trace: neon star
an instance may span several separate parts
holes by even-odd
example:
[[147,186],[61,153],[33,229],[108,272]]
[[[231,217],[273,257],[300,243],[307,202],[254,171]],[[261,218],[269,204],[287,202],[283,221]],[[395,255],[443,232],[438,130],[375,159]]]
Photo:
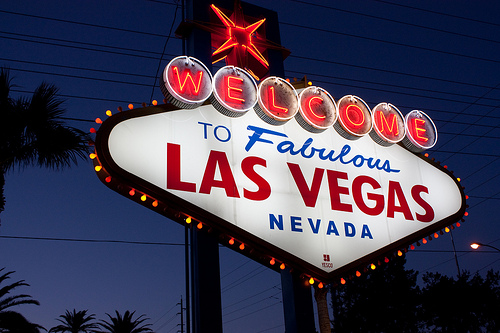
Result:
[[253,43],[252,38],[258,28],[265,22],[265,18],[249,25],[242,19],[238,26],[218,8],[212,4],[211,7],[217,16],[227,29],[227,40],[213,52],[212,56],[215,60],[214,63],[223,59],[231,52],[235,51],[237,58],[242,60],[249,54],[267,68],[269,67],[269,63]]

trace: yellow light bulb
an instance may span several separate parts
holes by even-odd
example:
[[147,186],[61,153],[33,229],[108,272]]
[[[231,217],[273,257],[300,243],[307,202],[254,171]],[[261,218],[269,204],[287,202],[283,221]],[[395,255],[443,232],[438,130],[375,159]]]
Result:
[[96,166],[95,167],[95,171],[98,172],[102,170],[102,166],[98,165]]
[[142,202],[146,201],[147,197],[144,193],[141,197],[141,201],[144,201]]
[[112,115],[112,114],[111,110],[107,110],[106,113],[106,114],[108,117]]
[[188,216],[185,221],[186,221],[187,224],[190,224],[192,222],[192,218]]
[[92,159],[94,159],[98,156],[94,153],[92,153],[88,156]]
[[312,285],[313,285],[315,281],[314,280],[312,277],[309,279],[309,283]]

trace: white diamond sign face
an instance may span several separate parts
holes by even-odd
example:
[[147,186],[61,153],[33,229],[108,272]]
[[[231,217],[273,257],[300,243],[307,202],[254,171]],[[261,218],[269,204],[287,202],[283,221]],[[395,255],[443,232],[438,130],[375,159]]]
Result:
[[239,117],[226,117],[209,104],[190,110],[168,110],[166,106],[151,107],[119,113],[105,121],[97,133],[96,148],[98,158],[95,163],[103,168],[97,174],[109,187],[182,223],[189,217],[203,228],[210,229],[224,242],[231,241],[236,250],[242,243],[243,253],[276,269],[283,263],[325,282],[408,245],[459,220],[465,211],[465,198],[461,187],[451,173],[421,155],[414,154],[400,145],[382,146],[366,135],[356,140],[344,139],[332,126],[319,133],[306,131],[293,119],[281,125],[266,124],[254,111]]

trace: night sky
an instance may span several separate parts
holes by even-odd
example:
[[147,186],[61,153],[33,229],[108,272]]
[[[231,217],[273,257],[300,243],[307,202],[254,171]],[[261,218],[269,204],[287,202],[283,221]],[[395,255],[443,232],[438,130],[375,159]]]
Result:
[[[460,177],[468,197],[469,213],[461,227],[453,231],[460,269],[485,274],[488,269],[500,270],[500,254],[485,249],[473,252],[468,245],[475,240],[500,248],[500,228],[498,224],[500,136],[499,131],[500,75],[500,4],[495,1],[409,1],[375,0],[325,3],[317,0],[297,1],[255,1],[249,2],[278,12],[282,44],[292,52],[285,62],[286,78],[306,76],[315,85],[323,87],[337,100],[348,93],[361,97],[372,107],[381,102],[391,102],[405,114],[414,109],[425,111],[435,122],[438,130],[438,144],[428,153]],[[16,272],[11,281],[23,279],[32,286],[17,290],[31,295],[42,305],[18,307],[28,319],[48,329],[58,324],[55,319],[69,309],[87,309],[102,320],[108,312],[131,310],[148,316],[155,332],[176,332],[180,321],[178,301],[184,296],[184,228],[104,187],[96,176],[89,159],[61,172],[30,167],[9,172],[6,178],[6,209],[0,217],[0,266]],[[181,13],[173,0],[143,1],[21,1],[4,1],[0,6],[0,65],[9,68],[15,84],[14,96],[28,95],[43,81],[55,84],[66,101],[68,124],[86,131],[97,126],[92,120],[131,103],[140,108],[140,103],[164,99],[157,84],[153,87],[158,67],[162,70],[171,58],[182,54],[181,41],[172,34],[160,63],[169,30],[180,23]],[[224,329],[228,332],[284,332],[280,275],[227,248],[220,246],[222,300]],[[407,255],[407,267],[421,272],[438,272],[449,275],[457,275],[451,238],[446,234]]]

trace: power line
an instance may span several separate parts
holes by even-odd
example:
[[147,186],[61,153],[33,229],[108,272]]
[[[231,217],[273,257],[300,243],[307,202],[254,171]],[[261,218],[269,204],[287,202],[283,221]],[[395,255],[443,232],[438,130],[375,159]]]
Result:
[[[0,31],[0,33],[13,36],[19,37],[32,38],[42,40],[52,41],[57,42],[73,44],[79,44],[94,47],[99,47],[107,49],[116,50],[116,49],[126,51],[130,51],[140,53],[156,55],[161,55],[161,53],[157,52],[123,47],[106,45],[94,43],[89,43],[87,42],[70,40],[51,37],[47,37],[39,36],[31,34],[26,34],[16,33],[12,32]],[[30,41],[32,40],[18,39],[24,41]],[[107,50],[102,52],[108,52]]]
[[159,72],[162,60],[165,53],[165,50],[170,39],[171,34],[175,23],[179,6],[177,5],[175,10],[174,15],[167,38],[164,44],[163,50],[161,54],[160,60],[159,60],[157,69],[151,91],[150,100],[150,102],[153,98],[154,89],[156,85],[156,81],[158,77]]
[[274,290],[279,289],[279,284],[276,285],[258,293],[253,295],[254,296],[246,297],[242,300],[237,301],[224,307],[224,309],[230,308],[231,307],[242,303],[262,294],[274,289]]
[[150,32],[146,32],[128,29],[108,26],[75,21],[55,18],[18,12],[4,10],[0,10],[0,13],[4,13],[7,14],[40,19],[52,21],[56,22],[65,23],[84,26],[104,29],[131,33],[151,36],[160,37],[166,37],[166,35]]
[[134,82],[116,80],[112,79],[108,79],[92,77],[82,76],[81,75],[65,74],[57,73],[42,71],[23,69],[10,67],[9,70],[25,72],[39,74],[44,74],[56,76],[74,78],[81,79],[98,81],[112,83],[129,84],[127,85],[141,86],[150,87],[150,85],[149,84]]
[[[494,63],[500,63],[500,61],[495,59],[485,58],[476,56],[457,53],[449,51],[435,49],[421,46],[417,46],[409,44],[399,42],[395,42],[372,37],[368,37],[342,32],[319,28],[313,28],[308,26],[291,23],[284,22],[280,22],[280,24],[316,31],[339,35],[351,38],[354,38],[372,41],[398,46],[421,50],[436,53],[461,57],[470,59],[477,60]],[[290,55],[291,58],[294,55]]]
[[[343,83],[342,86],[346,87],[350,87],[375,91],[386,92],[390,93],[410,96],[422,98],[453,102],[457,103],[466,104],[471,104],[471,102],[445,98],[441,97],[437,97],[425,95],[417,94],[410,93],[378,88],[368,87],[363,87],[358,85],[354,85],[348,84]],[[457,94],[434,91],[436,93],[449,94],[453,95],[457,95],[465,97],[469,97],[480,98],[475,96],[470,96]],[[474,105],[481,106],[490,107],[494,107],[494,105],[486,104],[474,103]],[[315,80],[316,82],[320,82],[330,84],[332,83],[330,82],[318,80]],[[406,89],[420,90],[417,88],[408,88]],[[357,80],[343,79],[344,80],[356,81]],[[384,85],[384,83],[377,83],[380,85]],[[364,81],[358,80],[362,83]],[[366,82],[369,83],[371,82]]]
[[224,314],[224,316],[228,316],[232,314],[248,308],[252,306],[274,298],[282,292],[279,292],[272,295],[259,300],[253,303],[246,305],[243,307],[232,311]]
[[[490,157],[500,157],[500,155],[498,154],[490,154],[482,153],[464,152],[460,152],[456,154],[458,154],[475,156]],[[432,151],[436,152],[453,154],[457,153],[455,151],[451,151],[439,150],[437,149]]]
[[257,268],[250,273],[255,272],[252,276],[249,272],[248,276],[244,279],[241,279],[234,282],[221,289],[222,293],[223,293],[241,284],[258,275],[261,274],[267,270],[267,267],[263,266]]
[[93,68],[73,66],[58,64],[31,61],[16,59],[4,58],[0,58],[1,61],[15,62],[20,63],[35,65],[54,67],[61,68],[79,70],[86,71],[90,71],[94,72],[111,74],[124,75],[138,77],[148,78],[152,78],[155,76],[135,73],[131,73],[114,71],[102,69],[93,69]]
[[[70,98],[101,101],[129,104],[127,103],[140,104],[143,102],[121,100],[106,98],[93,97],[85,96],[71,95],[58,93],[57,96],[61,97]],[[11,89],[12,92],[27,93],[34,93],[31,91],[17,89]]]
[[295,2],[305,4],[309,6],[313,6],[332,10],[355,15],[366,17],[373,19],[404,25],[437,32],[463,37],[495,43],[500,43],[500,41],[486,38],[479,37],[451,31],[426,26],[418,24],[411,23],[407,21],[401,21],[386,17],[373,15],[339,8],[334,7],[322,4],[316,4],[301,0],[290,0]]
[[177,4],[164,1],[156,0],[145,0],[147,1],[157,3],[169,5],[173,5],[177,6]]
[[289,57],[295,58],[303,60],[311,60],[326,63],[344,66],[356,68],[361,69],[371,70],[384,73],[396,74],[404,76],[419,78],[423,79],[427,79],[449,83],[471,86],[482,88],[491,88],[493,87],[484,85],[445,79],[435,77],[431,77],[423,75],[386,69],[372,67],[352,64],[330,60],[313,58],[309,57],[292,54]]
[[478,23],[486,24],[495,26],[500,27],[500,24],[481,20],[451,14],[447,13],[444,13],[436,11],[423,8],[420,8],[403,4],[399,3],[389,2],[391,1],[377,0],[371,0],[378,2],[391,5],[396,6],[402,7],[414,10],[422,11],[424,12],[431,13],[444,16],[449,17],[465,20],[473,22]]
[[19,38],[3,36],[0,36],[0,38],[12,40],[28,42],[40,44],[49,45],[68,48],[82,49],[84,50],[96,52],[104,52],[108,54],[111,54],[122,55],[141,58],[158,60],[160,58],[150,56],[133,54],[120,52],[111,50],[99,50],[89,47],[78,46],[72,45],[67,45],[49,42],[38,41]]
[[[453,99],[444,99],[441,97],[435,97],[409,93],[405,92],[397,92],[385,89],[381,89],[369,87],[360,87],[366,89],[394,93],[426,98],[453,101],[451,102],[465,103],[469,104],[469,102],[461,101]],[[376,84],[396,87],[428,92],[431,90],[412,87],[404,87],[388,84],[379,83],[356,80],[348,78],[342,78],[312,73],[313,75],[329,78],[353,81],[357,81],[372,84]],[[33,41],[29,40],[21,39],[22,41],[31,42],[74,48],[81,48],[93,51],[111,53],[108,51],[98,50],[79,46],[69,45],[65,45],[50,43]],[[111,46],[96,44],[90,44],[88,45],[117,49],[154,54],[161,54],[156,52],[137,50],[126,48],[122,48],[115,46],[109,47]],[[479,98],[477,96],[438,91],[433,90],[433,92],[464,97]],[[112,53],[116,54],[139,57],[143,57],[143,56],[133,54],[113,51]],[[479,106],[483,106],[492,107],[492,105],[486,104],[473,103]],[[324,61],[320,59],[306,58],[309,60]],[[155,57],[144,56],[144,58],[158,59]],[[498,101],[500,99],[488,98],[481,98]],[[43,37],[33,36],[33,37],[37,38],[52,39]],[[349,86],[359,88],[359,84],[355,86],[346,84]],[[77,43],[72,41],[62,40],[66,42]],[[318,81],[329,84],[332,82],[320,81]],[[426,77],[429,79],[436,80],[436,78]],[[376,69],[368,67],[366,69],[376,70]],[[499,87],[495,87],[489,89],[495,89]],[[53,74],[56,75],[64,75],[62,74]],[[98,80],[106,80],[104,79],[95,79]],[[298,74],[302,72],[294,72]],[[124,81],[116,81],[120,83]],[[56,40],[62,41],[59,39],[53,39]],[[84,76],[79,78],[85,78]],[[20,40],[15,38],[13,39]]]
[[[91,80],[114,83],[118,83],[141,86],[145,86],[149,87],[150,85],[143,83],[134,82],[111,79],[107,79],[92,77],[77,75],[56,73],[52,72],[32,70],[11,67],[8,69],[14,70],[39,74],[44,74],[57,76]],[[443,100],[443,98],[433,97],[407,93],[367,87],[362,87],[351,85],[346,85],[349,86],[371,90],[381,91],[409,95],[419,97]],[[480,115],[474,114],[440,110],[433,110],[435,111],[453,114],[459,114],[480,117],[479,120],[487,116],[491,117],[493,119],[500,119],[500,116]],[[61,66],[65,67],[99,72],[99,70],[69,66]],[[117,74],[134,75],[130,73],[127,73],[108,71],[103,71],[110,73]],[[493,107],[488,105],[473,103],[473,105]],[[143,77],[152,78],[155,76],[143,75],[139,75]],[[453,102],[468,103],[467,102],[452,100],[448,100]],[[483,126],[496,128],[496,126],[488,125],[478,125]],[[28,63],[44,65],[43,63],[27,62]],[[460,124],[466,124],[470,126],[476,125],[477,124],[465,123]],[[332,82],[323,81],[316,81],[330,84]],[[418,88],[414,88],[406,87],[409,89],[414,89],[418,90]],[[52,64],[45,64],[49,66],[56,66]],[[450,120],[441,120],[446,122],[450,122]],[[8,58],[4,60],[10,61]],[[476,96],[468,96],[472,98]],[[447,92],[440,92],[445,94]],[[404,105],[399,107],[405,107]],[[462,133],[458,133],[457,135]]]
[[261,333],[266,332],[271,330],[276,329],[280,327],[283,327],[284,325],[285,324],[281,324],[273,327],[258,331],[255,333]]
[[[56,73],[52,72],[32,70],[11,67],[8,69],[33,73],[75,78],[92,80],[106,82],[128,84],[142,86],[150,86],[150,85],[142,83],[109,79],[98,78],[78,75]],[[427,98],[442,100],[448,100],[441,98],[401,92],[396,92],[384,89],[380,89],[367,87],[361,87],[353,85],[347,85],[343,85],[371,90],[388,92],[413,96]],[[435,111],[456,114],[470,115],[483,118],[487,115],[480,115],[474,114],[440,110],[435,110]],[[74,69],[88,70],[90,71],[99,72],[99,70],[70,66],[60,66],[62,67],[66,67]],[[107,73],[118,74],[132,75],[134,74],[111,71],[102,71]],[[58,66],[51,64],[46,64],[34,62],[25,62],[27,63],[52,66]],[[138,75],[138,76],[150,78],[155,78],[155,76],[145,75]],[[491,105],[481,104],[476,103],[473,105],[492,107]],[[404,87],[402,88],[417,90],[422,90],[418,88]],[[447,99],[450,101],[464,103],[469,103],[467,102]],[[494,119],[500,119],[500,116],[488,116]],[[458,95],[458,94],[443,92],[438,92],[438,93]],[[358,81],[373,84],[380,84],[374,82]],[[344,80],[357,81],[357,80],[350,79],[336,78]],[[467,97],[481,98],[475,96],[467,95],[463,95]],[[330,84],[332,82],[323,81],[316,81]],[[10,61],[15,61],[17,60],[13,60],[1,58],[0,59]],[[500,101],[500,99],[490,99],[492,100],[496,100]],[[384,85],[382,82],[380,85]],[[18,62],[24,62],[22,61],[17,61]]]
[[[62,21],[68,23],[82,24],[84,23],[66,20],[62,20],[44,17],[31,15],[26,14],[25,16],[27,16],[41,18],[53,20]],[[115,30],[116,29],[121,30],[123,29],[106,26],[96,25],[94,25],[85,23],[85,25],[88,25],[101,28],[111,29]],[[126,28],[126,31],[145,34],[148,35],[157,35],[151,33],[143,32],[128,30]],[[25,14],[12,12],[4,11],[0,11],[1,12],[3,12],[18,15],[23,15]],[[323,61],[320,59],[315,59],[307,58],[306,59],[310,60]],[[300,58],[300,57],[293,55],[290,56],[292,57],[296,57]],[[102,45],[101,45],[101,47],[107,47]],[[160,36],[165,37],[164,35],[160,35]],[[138,50],[134,50],[139,52],[141,52]],[[131,54],[127,54],[125,55],[129,55]],[[294,24],[289,24],[292,25]]]
[[492,197],[476,196],[470,195],[469,198],[487,199],[490,200],[490,199],[495,200],[500,200],[500,198]]
[[229,272],[225,274],[225,275],[221,277],[221,280],[228,276],[229,275],[233,273],[244,266],[253,261],[254,260],[249,259],[243,263]]
[[251,315],[264,310],[271,307],[283,303],[280,301],[275,303],[274,303],[265,307],[259,309],[247,314],[224,322],[224,324],[226,324],[240,319]]
[[174,304],[171,308],[162,315],[153,323],[152,324],[153,326],[171,311],[178,305],[176,304]]
[[184,246],[184,243],[156,242],[133,241],[117,240],[105,240],[89,239],[67,238],[43,237],[19,236],[0,235],[0,238],[7,239],[35,240],[52,241],[76,242],[91,243],[104,243],[121,244],[144,245],[167,246]]
[[[477,273],[482,270],[496,263],[496,262],[500,261],[500,258],[495,260],[489,264],[484,266],[476,271],[476,273]],[[499,253],[497,252],[495,251],[495,253]],[[484,252],[483,250],[482,252]]]
[[[500,99],[496,98],[486,98],[483,96],[478,96],[459,93],[448,92],[444,91],[440,91],[433,89],[428,89],[413,87],[405,86],[398,84],[384,83],[369,81],[365,79],[361,80],[355,79],[348,77],[337,77],[329,75],[314,73],[309,73],[297,71],[290,71],[286,70],[285,72],[290,73],[296,73],[301,75],[314,76],[322,77],[330,79],[343,80],[354,82],[366,83],[376,85],[380,85],[390,87],[407,89],[425,92],[438,93],[448,95],[463,97],[487,99],[487,100],[500,101]],[[498,86],[494,87],[488,89],[497,89]],[[434,80],[436,79],[429,77],[429,79]],[[319,82],[325,82],[324,80]],[[356,85],[355,87],[360,87]]]
[[[328,60],[329,63],[353,67],[370,70],[379,71],[386,73],[397,74],[405,76],[409,76],[450,83],[458,84],[476,87],[492,89],[492,87],[483,85],[444,79],[440,78],[393,71],[371,67],[355,65]],[[42,39],[67,43],[80,44],[95,47],[107,48],[113,50],[122,50],[126,51],[137,52],[154,55],[162,55],[159,52],[140,50],[116,46],[112,46],[94,43],[77,42],[69,40],[38,36],[6,32],[1,32],[2,33],[25,37]],[[38,43],[57,46],[89,50],[97,52],[101,52],[145,58],[158,60],[160,58],[113,51],[113,52],[78,46],[35,41],[19,38],[12,38],[0,36],[0,38],[6,38],[20,41]],[[343,79],[353,81],[351,78],[338,78],[322,74],[314,73],[309,73],[297,71],[286,71],[292,73],[297,73],[303,75],[311,75],[328,78],[339,79]],[[303,59],[319,61],[325,61],[325,60],[299,56],[295,55],[290,55],[293,57]],[[418,88],[405,87],[411,89],[420,90]],[[477,96],[464,95],[460,96],[473,97]],[[442,92],[440,93],[451,94],[446,92]],[[167,54],[171,56],[176,56],[172,54]],[[18,60],[10,60],[13,61],[20,61]]]

